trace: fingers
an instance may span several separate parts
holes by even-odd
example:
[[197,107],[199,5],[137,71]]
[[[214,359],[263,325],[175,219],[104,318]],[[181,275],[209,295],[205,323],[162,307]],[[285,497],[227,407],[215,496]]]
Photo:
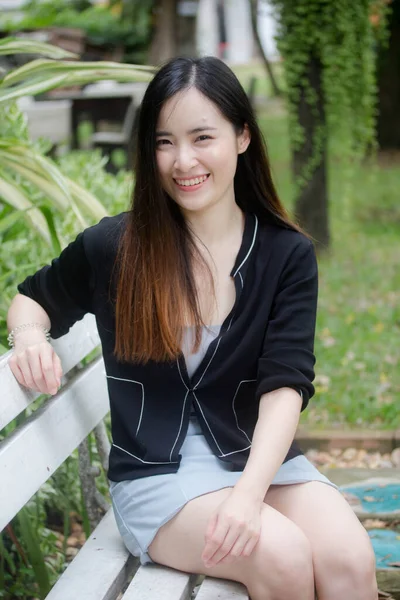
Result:
[[217,515],[214,515],[210,520],[205,536],[206,544],[202,555],[202,559],[206,566],[210,566],[209,563],[210,560],[223,543],[229,528],[228,523],[221,518],[218,519]]
[[241,534],[240,528],[234,527],[233,526],[229,528],[227,533],[223,541],[215,551],[214,554],[205,561],[205,565],[209,568],[214,566],[230,553],[233,547],[236,543]]
[[225,564],[229,564],[242,557],[249,557],[253,551],[258,542],[259,538],[259,534],[252,532],[247,531],[246,534],[237,539],[229,554],[221,561]]
[[246,557],[250,556],[257,544],[260,538],[260,534],[255,534],[249,539],[242,552],[242,556]]
[[61,382],[62,370],[61,361],[48,342],[43,342],[14,352],[9,362],[9,366],[17,380],[23,386],[45,394],[56,394]]
[[27,388],[28,386],[26,382],[21,369],[16,361],[14,356],[12,356],[9,361],[9,365],[11,370],[19,384]]
[[207,568],[215,567],[219,562],[229,564],[241,557],[249,557],[259,540],[260,532],[255,525],[254,528],[250,523],[235,521],[231,521],[215,514],[210,520],[206,532],[206,544],[202,555],[202,559]]
[[31,359],[26,352],[21,353],[16,356],[18,367],[20,368],[23,378],[25,382],[25,387],[37,391],[41,391],[38,386],[35,382],[31,367]]
[[58,386],[60,386],[61,382],[61,378],[63,374],[63,372],[60,358],[59,357],[53,350],[52,355],[53,353],[53,359],[54,371],[58,382]]
[[47,393],[56,394],[59,387],[59,378],[57,373],[56,375],[56,368],[55,364],[54,356],[55,354],[51,346],[48,344],[43,350],[40,356],[41,370],[44,380]]

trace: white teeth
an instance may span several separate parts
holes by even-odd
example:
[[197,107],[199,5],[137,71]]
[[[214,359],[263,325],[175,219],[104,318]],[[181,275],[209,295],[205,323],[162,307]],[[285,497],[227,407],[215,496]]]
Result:
[[182,180],[176,179],[177,183],[182,186],[191,186],[204,182],[207,178],[209,176],[205,176],[201,177],[198,177],[194,179],[186,180]]

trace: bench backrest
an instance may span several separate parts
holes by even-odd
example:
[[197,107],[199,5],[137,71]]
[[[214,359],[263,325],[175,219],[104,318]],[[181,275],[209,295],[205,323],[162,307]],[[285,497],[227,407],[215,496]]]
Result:
[[[108,412],[109,404],[103,360],[100,356],[80,371],[63,386],[56,396],[50,398],[0,443],[0,532],[30,498],[86,437]],[[159,600],[190,600],[197,576],[157,566],[145,566],[138,569],[138,560],[128,553],[118,532],[110,509],[48,595],[48,600],[66,600],[77,597],[89,600],[114,600],[127,585],[123,600]],[[65,375],[94,349],[99,346],[99,339],[93,315],[87,315],[83,320],[75,325],[68,334],[51,342],[62,361]],[[11,353],[0,356],[0,431],[27,408],[38,395],[19,386],[7,364]],[[249,600],[245,588],[239,584],[222,580],[211,580],[207,578],[198,590],[198,600],[230,599]]]
[[[108,412],[109,404],[103,358],[99,357],[88,365],[62,387],[56,395],[48,398],[42,406],[28,417],[10,434],[0,444],[0,532],[40,487],[56,470],[87,436]],[[84,319],[73,326],[68,334],[51,342],[61,359],[64,375],[100,344],[94,317],[87,314]],[[0,356],[0,431],[29,406],[39,395],[20,386],[14,377],[8,365],[10,352]]]

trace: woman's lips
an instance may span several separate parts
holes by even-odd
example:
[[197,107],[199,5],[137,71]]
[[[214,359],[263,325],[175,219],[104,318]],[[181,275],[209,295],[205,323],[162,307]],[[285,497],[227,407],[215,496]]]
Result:
[[[182,185],[178,183],[175,178],[174,181],[175,185],[181,190],[185,192],[192,192],[197,190],[207,182],[210,174],[208,174],[206,179],[203,181],[197,184],[191,185]],[[197,178],[192,178],[195,179]]]

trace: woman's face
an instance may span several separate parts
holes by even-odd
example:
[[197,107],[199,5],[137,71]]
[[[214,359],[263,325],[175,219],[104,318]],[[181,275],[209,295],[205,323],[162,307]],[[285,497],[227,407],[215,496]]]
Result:
[[163,188],[180,207],[184,213],[201,212],[220,202],[234,202],[234,191],[233,182],[236,169],[238,154],[246,150],[250,141],[247,126],[241,135],[237,135],[231,123],[224,117],[215,104],[193,87],[173,96],[162,107],[157,125],[156,140],[156,158]]

